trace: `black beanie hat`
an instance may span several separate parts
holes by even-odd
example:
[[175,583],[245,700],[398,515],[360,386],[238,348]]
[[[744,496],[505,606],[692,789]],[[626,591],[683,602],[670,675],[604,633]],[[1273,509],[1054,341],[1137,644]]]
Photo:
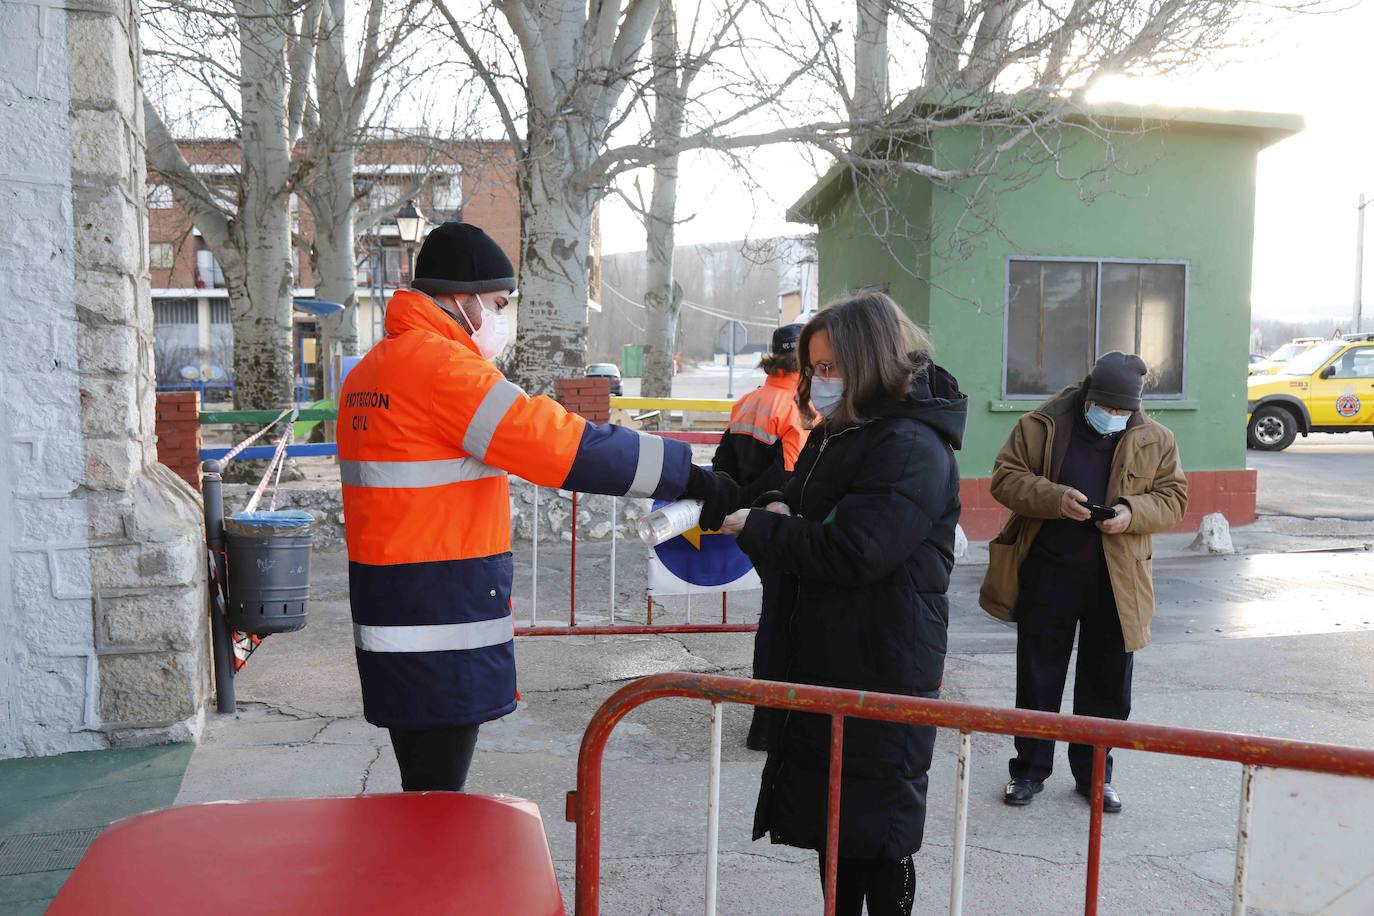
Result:
[[411,286],[415,289],[434,295],[510,291],[516,288],[514,268],[509,259],[493,239],[477,226],[456,221],[443,223],[428,234],[417,256]]
[[1141,397],[1145,379],[1148,369],[1145,362],[1137,355],[1111,351],[1098,359],[1085,382],[1085,398],[1108,407],[1138,411],[1141,405]]

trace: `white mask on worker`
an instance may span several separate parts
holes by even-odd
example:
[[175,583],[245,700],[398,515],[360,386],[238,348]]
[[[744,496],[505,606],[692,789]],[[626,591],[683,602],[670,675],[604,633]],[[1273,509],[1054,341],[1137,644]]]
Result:
[[497,359],[505,350],[509,341],[508,323],[505,315],[486,307],[479,294],[473,294],[483,315],[480,327],[471,335],[481,355],[488,360]]

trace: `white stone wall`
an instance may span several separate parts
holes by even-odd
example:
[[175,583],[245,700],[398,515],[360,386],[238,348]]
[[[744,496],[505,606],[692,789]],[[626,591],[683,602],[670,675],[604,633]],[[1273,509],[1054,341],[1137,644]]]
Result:
[[193,736],[198,732],[206,685],[203,543],[193,491],[156,461],[142,132],[136,20],[130,0],[74,0],[65,4],[0,0],[0,302],[6,326],[0,336],[0,750],[0,757],[35,755]]

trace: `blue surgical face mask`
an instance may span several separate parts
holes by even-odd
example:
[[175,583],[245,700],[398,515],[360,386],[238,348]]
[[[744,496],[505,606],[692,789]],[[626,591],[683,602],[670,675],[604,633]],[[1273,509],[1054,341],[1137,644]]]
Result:
[[1100,405],[1094,404],[1086,410],[1086,418],[1091,427],[1103,436],[1119,433],[1125,430],[1130,415],[1114,415]]
[[818,413],[827,418],[832,414],[843,398],[844,390],[844,380],[813,377],[811,381],[811,389],[810,396],[812,404]]

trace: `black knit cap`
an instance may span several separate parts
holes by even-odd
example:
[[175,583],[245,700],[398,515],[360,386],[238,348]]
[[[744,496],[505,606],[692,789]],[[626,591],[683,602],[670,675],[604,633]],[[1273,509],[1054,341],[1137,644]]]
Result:
[[788,325],[781,326],[773,332],[771,343],[771,353],[778,355],[796,352],[803,325],[793,323]]
[[1145,362],[1137,355],[1111,351],[1098,359],[1085,382],[1085,398],[1107,407],[1137,411],[1141,405],[1141,397],[1148,368]]
[[444,223],[429,232],[417,256],[411,286],[415,289],[434,295],[511,291],[516,288],[514,268],[510,260],[493,239],[477,226],[455,221]]

